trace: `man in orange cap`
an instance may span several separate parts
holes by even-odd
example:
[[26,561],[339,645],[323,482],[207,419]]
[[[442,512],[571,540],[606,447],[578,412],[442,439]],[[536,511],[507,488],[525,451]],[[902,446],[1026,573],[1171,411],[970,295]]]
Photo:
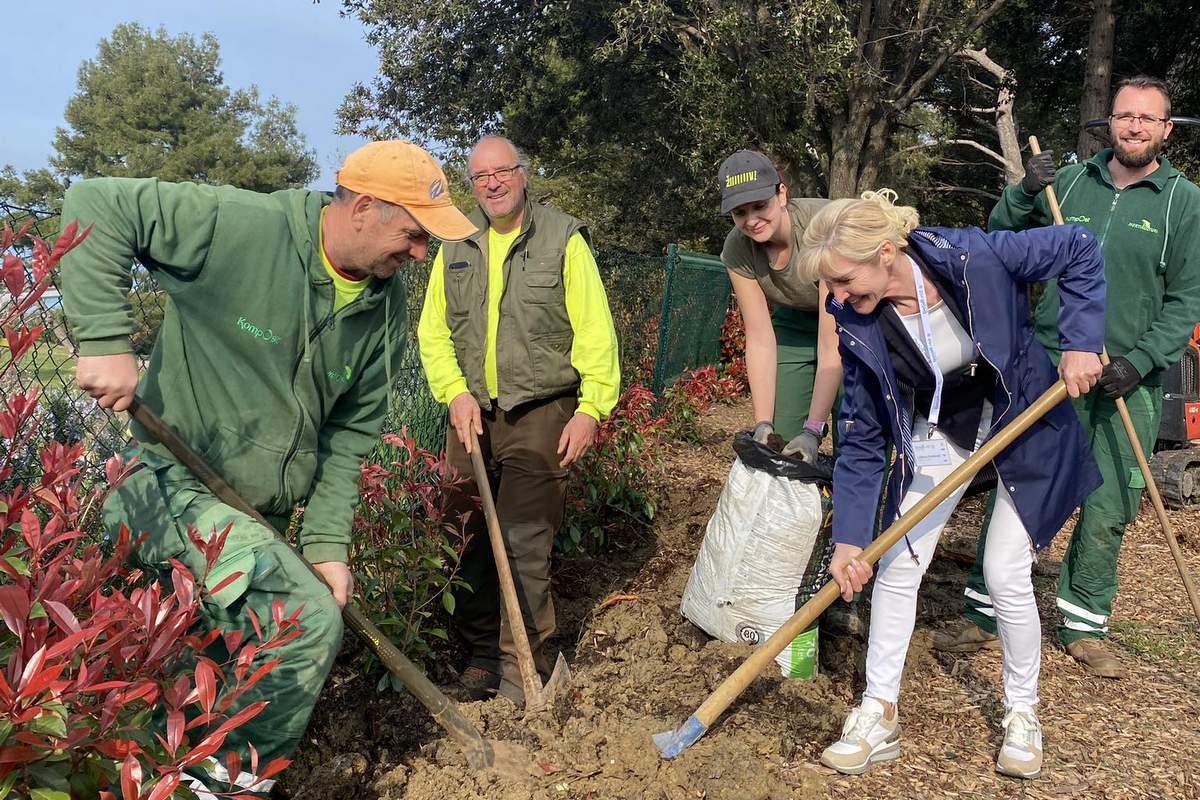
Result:
[[[271,637],[272,603],[282,599],[289,614],[299,607],[301,636],[256,658],[282,662],[229,708],[230,715],[254,701],[268,701],[265,711],[231,733],[194,785],[202,798],[214,792],[267,793],[272,781],[227,773],[225,753],[236,750],[247,767],[252,743],[262,764],[293,753],[342,640],[341,608],[352,594],[353,580],[347,562],[360,466],[378,438],[406,335],[404,287],[392,277],[407,259],[424,260],[430,235],[450,242],[471,235],[477,228],[451,203],[443,170],[425,150],[402,140],[369,143],[346,158],[333,195],[300,189],[261,194],[238,189],[144,179],[104,178],[77,182],[67,192],[63,216],[96,227],[64,264],[64,303],[78,342],[77,383],[106,408],[125,410],[137,392],[253,506],[283,531],[296,504],[306,508],[298,539],[304,556],[326,580],[317,581],[296,553],[248,516],[220,502],[146,430],[133,423],[136,440],[127,453],[139,466],[105,503],[105,524],[114,534],[122,524],[147,537],[136,546],[135,562],[170,588],[172,560],[181,561],[211,589],[203,607],[204,625],[256,639],[251,610]],[[130,343],[133,321],[128,293],[134,260],[149,268],[170,299],[148,369],[140,379]],[[206,538],[229,527],[227,541],[213,570],[187,538],[190,527]]]

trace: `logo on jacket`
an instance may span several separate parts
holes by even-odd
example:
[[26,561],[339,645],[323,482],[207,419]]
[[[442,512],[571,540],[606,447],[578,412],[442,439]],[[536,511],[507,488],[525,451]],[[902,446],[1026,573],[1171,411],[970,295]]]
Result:
[[441,179],[436,179],[430,184],[429,191],[429,199],[435,199],[440,196],[445,192],[445,185]]
[[1091,217],[1086,215],[1076,215],[1072,216],[1068,216],[1064,218],[1064,223],[1086,224],[1091,222]]
[[326,374],[330,381],[340,384],[345,385],[350,384],[353,374],[351,365],[345,365],[341,374],[334,370],[328,370]]
[[1128,225],[1131,228],[1154,234],[1158,234],[1160,229],[1154,228],[1148,219],[1142,219],[1139,223],[1129,222]]
[[246,320],[245,317],[239,317],[236,324],[243,331],[270,344],[275,344],[281,342],[281,337],[273,332],[271,329],[264,329]]

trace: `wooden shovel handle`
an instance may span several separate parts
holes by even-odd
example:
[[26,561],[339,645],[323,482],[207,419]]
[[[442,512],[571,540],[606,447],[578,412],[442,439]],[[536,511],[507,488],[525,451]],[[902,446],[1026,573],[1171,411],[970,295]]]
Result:
[[[1066,386],[1060,379],[1044,392],[1031,406],[984,444],[869,545],[859,558],[872,565],[952,493],[967,482],[1007,446],[1067,396]],[[740,665],[704,702],[693,715],[706,729],[733,702],[770,662],[802,632],[808,628],[839,594],[838,586],[831,580]]]
[[505,614],[517,652],[517,659],[522,678],[526,709],[535,709],[540,706],[542,698],[542,683],[534,662],[528,637],[491,489],[476,433],[470,429],[471,460],[487,526],[490,542],[497,571],[501,597]]

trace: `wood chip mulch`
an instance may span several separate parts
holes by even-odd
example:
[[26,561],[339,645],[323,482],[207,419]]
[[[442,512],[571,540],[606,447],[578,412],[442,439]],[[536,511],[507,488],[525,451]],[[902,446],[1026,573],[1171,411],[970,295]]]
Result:
[[[816,758],[829,741],[809,741],[792,767],[824,775],[832,798],[1144,798],[1182,800],[1200,797],[1200,631],[1154,513],[1147,500],[1137,520],[1127,528],[1119,568],[1120,590],[1115,602],[1109,642],[1130,670],[1124,681],[1090,677],[1060,648],[1055,630],[1060,618],[1055,610],[1056,564],[1062,559],[1074,520],[1069,521],[1042,560],[1034,578],[1044,630],[1039,715],[1045,734],[1045,762],[1041,779],[1021,782],[996,775],[992,768],[1001,740],[1003,709],[1000,653],[992,650],[966,656],[933,652],[930,641],[933,631],[957,621],[967,569],[960,558],[939,558],[926,576],[900,704],[903,738],[903,757],[875,766],[863,776],[841,776],[819,766]],[[717,406],[704,417],[705,438],[697,445],[674,444],[668,458],[668,482],[671,474],[723,484],[733,457],[729,444],[732,432],[750,423],[749,403],[744,401],[732,406]],[[973,551],[980,520],[981,502],[967,500],[954,516],[942,541],[943,548],[960,553]],[[1200,510],[1170,510],[1170,515],[1194,580],[1200,577]],[[831,676],[848,704],[862,692],[861,672],[856,671]]]

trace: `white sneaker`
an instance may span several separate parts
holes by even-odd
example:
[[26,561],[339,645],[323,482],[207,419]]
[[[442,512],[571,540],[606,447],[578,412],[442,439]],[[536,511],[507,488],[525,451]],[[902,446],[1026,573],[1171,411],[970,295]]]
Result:
[[864,697],[859,707],[851,711],[844,725],[841,738],[824,750],[820,760],[822,764],[844,774],[860,774],[866,771],[873,763],[897,758],[900,754],[900,727],[897,714],[891,721],[884,719],[885,707],[881,702],[869,697]]
[[1005,737],[996,764],[996,771],[1007,776],[1026,779],[1032,779],[1040,776],[1043,757],[1042,732],[1033,708],[1025,704],[1015,704],[1008,712],[1001,723],[1005,729]]

